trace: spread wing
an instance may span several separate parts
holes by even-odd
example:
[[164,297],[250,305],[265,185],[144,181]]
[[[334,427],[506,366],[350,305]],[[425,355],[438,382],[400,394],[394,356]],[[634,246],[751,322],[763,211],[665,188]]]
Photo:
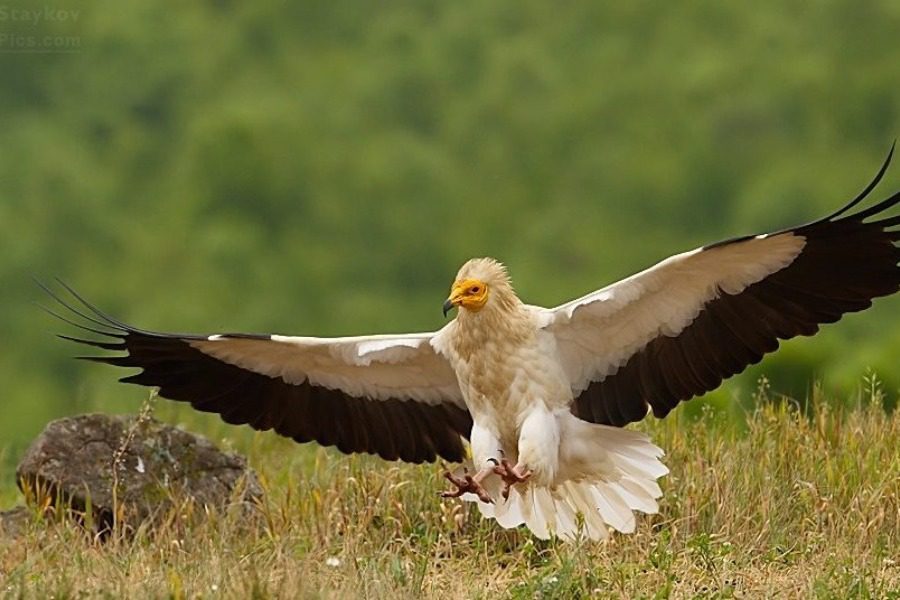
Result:
[[112,351],[125,351],[125,355],[82,358],[124,367],[140,367],[142,372],[122,378],[123,382],[159,387],[159,396],[189,403],[200,411],[217,413],[229,424],[248,424],[257,430],[271,430],[300,442],[316,441],[347,453],[367,452],[389,460],[416,462],[434,461],[438,456],[453,462],[465,458],[462,436],[468,438],[472,422],[450,364],[431,348],[432,333],[331,338],[236,334],[202,335],[158,333],[132,327],[104,314],[67,288],[88,310],[82,311],[45,288],[77,320],[51,314],[105,339],[101,341],[60,336],[70,340]]
[[900,193],[866,209],[851,212],[879,182],[890,161],[890,154],[873,182],[854,200],[830,216],[812,223],[770,234],[728,240],[674,256],[638,274],[556,308],[542,311],[546,329],[553,333],[575,397],[572,412],[587,421],[620,426],[644,418],[649,407],[657,417],[664,417],[680,402],[714,389],[725,379],[760,361],[764,354],[778,349],[779,340],[816,333],[820,324],[838,321],[843,314],[868,308],[873,298],[892,294],[900,288],[899,215],[887,216],[883,213],[900,202]]

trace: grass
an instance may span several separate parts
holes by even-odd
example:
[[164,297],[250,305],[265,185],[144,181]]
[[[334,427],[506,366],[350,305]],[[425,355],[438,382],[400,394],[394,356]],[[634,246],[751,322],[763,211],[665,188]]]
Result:
[[[237,449],[246,452],[267,488],[266,500],[249,520],[237,510],[197,517],[203,509],[186,504],[155,531],[141,530],[133,536],[114,535],[102,544],[70,520],[34,518],[18,541],[0,540],[0,593],[13,597],[137,596],[142,597],[324,597],[539,598],[543,597],[708,598],[809,597],[821,598],[900,598],[900,411],[882,411],[880,393],[874,384],[866,400],[852,408],[835,408],[817,392],[805,414],[786,402],[765,402],[739,426],[711,411],[695,421],[676,417],[641,424],[666,451],[671,473],[664,481],[660,515],[641,517],[635,535],[615,535],[610,542],[570,544],[535,540],[525,531],[504,531],[457,501],[441,501],[436,492],[443,487],[439,467],[390,464],[367,457],[345,457],[325,449],[296,445],[270,434],[237,433]],[[178,411],[179,418],[216,436],[233,430]]]

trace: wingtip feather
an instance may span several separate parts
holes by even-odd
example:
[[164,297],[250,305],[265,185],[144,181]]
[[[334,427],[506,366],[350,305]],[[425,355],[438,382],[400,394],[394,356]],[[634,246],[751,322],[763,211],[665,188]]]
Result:
[[[896,139],[895,139],[881,167],[871,182],[852,200],[844,206],[825,218],[820,220],[819,223],[833,220],[846,213],[863,201],[880,182],[887,170],[892,160],[896,145]],[[854,214],[854,218],[858,216]]]

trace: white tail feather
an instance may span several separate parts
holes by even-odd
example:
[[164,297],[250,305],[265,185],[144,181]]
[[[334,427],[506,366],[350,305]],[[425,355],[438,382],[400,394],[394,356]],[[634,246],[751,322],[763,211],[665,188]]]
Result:
[[646,514],[653,514],[658,512],[658,504],[654,498],[661,496],[661,491],[658,486],[653,482],[656,487],[656,493],[649,491],[638,483],[628,477],[623,477],[617,484],[619,493],[630,507]]
[[625,533],[633,532],[635,525],[635,520],[631,509],[611,484],[603,482],[594,485],[592,489],[595,503],[604,521],[618,531]]
[[655,480],[669,472],[659,459],[664,453],[643,433],[587,423],[574,418],[565,421],[560,452],[560,482],[552,487],[541,487],[528,482],[514,486],[507,501],[501,497],[499,477],[491,475],[484,482],[485,487],[495,501],[494,505],[482,503],[474,495],[466,494],[463,499],[477,502],[484,517],[493,518],[503,527],[510,528],[525,524],[537,538],[548,539],[552,534],[571,541],[583,535],[595,541],[608,538],[610,527],[623,533],[633,532],[636,525],[634,510],[649,514],[659,511],[656,499],[663,493]]

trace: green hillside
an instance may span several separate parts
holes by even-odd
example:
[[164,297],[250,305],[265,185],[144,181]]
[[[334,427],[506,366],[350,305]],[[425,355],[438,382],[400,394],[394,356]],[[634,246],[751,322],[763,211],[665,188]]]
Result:
[[[0,48],[0,367],[4,410],[0,434],[10,458],[52,417],[89,410],[134,411],[146,392],[114,384],[115,370],[69,360],[79,350],[51,336],[66,329],[32,304],[45,299],[30,278],[62,278],[110,313],[146,328],[195,331],[246,330],[320,335],[436,329],[443,324],[439,308],[459,263],[484,253],[506,261],[524,300],[556,304],[694,246],[730,236],[791,225],[821,216],[856,194],[871,179],[900,129],[900,64],[896,57],[900,4],[893,2],[625,3],[463,2],[234,2],[218,0],[182,4],[93,1],[56,5],[39,20],[2,8]],[[760,375],[767,374],[774,390],[803,398],[813,379],[820,379],[839,396],[852,398],[868,367],[879,372],[891,404],[900,389],[900,299],[893,297],[811,339],[796,341],[719,392],[718,403],[746,400]],[[900,189],[900,167],[892,169],[876,196]]]

